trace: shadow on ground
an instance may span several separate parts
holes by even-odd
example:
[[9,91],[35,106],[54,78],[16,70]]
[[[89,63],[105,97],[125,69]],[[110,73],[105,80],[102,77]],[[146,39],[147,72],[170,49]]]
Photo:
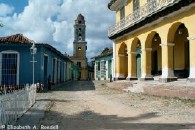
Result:
[[82,91],[95,90],[95,86],[93,82],[94,81],[70,81],[61,85],[58,85],[54,87],[52,87],[52,91]]
[[[158,117],[157,113],[149,113],[143,114],[133,117],[120,117],[116,115],[102,115],[102,114],[87,110],[82,112],[70,115],[68,115],[56,112],[49,109],[45,112],[45,115],[39,123],[39,119],[37,117],[44,111],[40,110],[38,110],[34,109],[32,114],[27,114],[19,119],[19,121],[14,125],[29,126],[33,128],[35,124],[37,130],[42,125],[48,126],[55,125],[53,126],[58,125],[58,129],[61,130],[67,130],[65,129],[72,130],[93,130],[91,129],[98,130],[107,130],[105,129],[114,130],[165,130],[179,130],[184,129],[186,130],[195,129],[195,123],[152,123],[154,122],[148,123],[144,123],[140,122],[143,120],[147,120]],[[36,124],[41,124],[39,125]]]
[[[91,129],[100,130],[107,130],[105,129],[114,130],[163,130],[177,130],[186,129],[184,130],[191,129],[195,129],[195,122],[194,124],[190,124],[182,123],[184,124],[176,123],[141,123],[142,120],[145,120],[158,117],[159,116],[155,113],[148,113],[139,115],[135,117],[119,117],[116,115],[101,115],[100,113],[96,113],[92,111],[84,111],[77,114],[71,115],[66,115],[54,112],[55,111],[47,111],[46,114],[45,118],[42,120],[41,124],[44,125],[58,125],[60,130],[66,129],[71,130],[93,130]],[[136,122],[141,122],[139,123]]]

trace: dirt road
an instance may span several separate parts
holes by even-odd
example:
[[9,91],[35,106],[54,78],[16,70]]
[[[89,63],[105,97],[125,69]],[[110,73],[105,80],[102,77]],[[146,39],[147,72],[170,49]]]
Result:
[[39,94],[39,100],[47,100],[51,101],[48,106],[45,116],[42,120],[40,124],[48,126],[53,125],[58,125],[59,130],[183,130],[181,129],[195,130],[195,105],[193,101],[185,101],[176,99],[168,98],[163,98],[131,93],[126,93],[106,87],[105,82],[101,81],[96,81],[92,82],[88,81],[73,81],[65,84],[54,89],[48,93],[43,93]]

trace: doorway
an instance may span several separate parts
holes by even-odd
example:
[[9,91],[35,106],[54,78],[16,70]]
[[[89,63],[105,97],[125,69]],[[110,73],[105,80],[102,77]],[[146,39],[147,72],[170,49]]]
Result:
[[47,76],[48,72],[47,74],[48,68],[48,56],[44,56],[44,85],[48,84],[47,83],[47,79],[48,77]]
[[137,54],[136,57],[136,74],[137,78],[140,78],[141,76],[141,54]]

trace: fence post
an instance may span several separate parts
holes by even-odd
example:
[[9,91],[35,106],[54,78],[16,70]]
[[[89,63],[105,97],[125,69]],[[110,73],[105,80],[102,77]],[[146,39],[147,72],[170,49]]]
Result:
[[6,88],[4,84],[4,92],[6,96]]

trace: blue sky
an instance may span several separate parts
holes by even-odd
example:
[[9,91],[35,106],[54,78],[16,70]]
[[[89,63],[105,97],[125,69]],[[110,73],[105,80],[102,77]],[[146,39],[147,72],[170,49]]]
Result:
[[0,0],[0,3],[4,3],[10,6],[14,7],[14,11],[17,13],[21,13],[24,9],[24,7],[28,4],[28,0]]
[[88,47],[87,54],[88,58],[92,57],[98,54],[106,47],[112,47],[112,41],[108,39],[107,34],[108,27],[114,24],[115,20],[115,12],[110,11],[107,7],[107,5],[110,0],[0,0],[0,20],[5,26],[2,28],[0,28],[0,36],[6,36],[14,34],[21,33],[31,39],[37,42],[50,44],[59,50],[63,53],[66,51],[71,56],[73,52],[73,31],[74,21],[79,13],[81,13],[85,16],[86,24],[86,39]]

